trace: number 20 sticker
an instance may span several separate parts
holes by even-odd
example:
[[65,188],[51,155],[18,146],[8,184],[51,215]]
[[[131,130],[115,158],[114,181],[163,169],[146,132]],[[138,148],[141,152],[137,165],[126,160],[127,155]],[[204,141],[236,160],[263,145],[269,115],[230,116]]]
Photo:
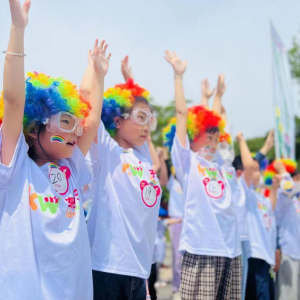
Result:
[[65,195],[68,191],[69,185],[69,180],[68,180],[71,175],[70,169],[66,166],[58,167],[59,166],[50,168],[49,173],[49,177],[52,185],[56,192],[57,192],[61,195]]

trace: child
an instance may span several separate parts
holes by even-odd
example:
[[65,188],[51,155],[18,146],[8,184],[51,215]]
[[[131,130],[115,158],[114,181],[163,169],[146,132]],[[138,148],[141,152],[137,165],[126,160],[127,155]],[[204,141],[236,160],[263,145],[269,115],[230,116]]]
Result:
[[177,177],[183,189],[185,205],[182,233],[179,250],[184,253],[182,265],[181,288],[181,296],[183,300],[194,299],[241,299],[241,251],[236,218],[232,205],[232,197],[230,188],[226,180],[221,176],[221,168],[214,162],[216,150],[220,134],[224,133],[225,124],[219,116],[201,106],[197,106],[187,109],[182,84],[182,77],[186,69],[186,62],[182,62],[175,53],[166,51],[166,59],[173,67],[175,74],[175,96],[176,118],[172,119],[164,132],[166,143],[172,149],[171,154]]
[[90,252],[86,227],[82,206],[80,188],[89,182],[89,175],[85,167],[84,156],[89,148],[97,131],[100,115],[96,105],[102,102],[103,84],[108,67],[108,61],[105,57],[106,46],[102,43],[100,47],[96,43],[93,56],[94,85],[89,99],[92,107],[81,97],[73,84],[61,78],[52,78],[42,74],[30,73],[25,84],[24,71],[24,31],[27,24],[30,1],[26,0],[22,9],[18,0],[10,0],[12,23],[10,38],[5,58],[4,75],[4,88],[3,97],[0,102],[4,103],[4,111],[0,118],[3,122],[0,131],[0,200],[4,204],[0,228],[0,299],[20,299],[29,300],[53,299],[80,300],[93,298]]
[[278,201],[275,212],[277,225],[278,225],[279,244],[282,257],[280,266],[276,278],[276,299],[281,300],[285,299],[294,300],[300,299],[300,212],[299,189],[299,184],[298,173],[296,169],[296,163],[289,160],[284,160],[286,169],[291,175],[293,179],[293,187],[291,191],[284,188],[284,184],[288,189],[292,179],[289,179],[283,184],[278,196]]
[[136,84],[130,78],[125,84],[121,84],[107,90],[104,94],[104,102],[102,112],[102,120],[95,142],[90,149],[89,158],[92,163],[99,163],[99,168],[95,171],[95,193],[92,210],[89,218],[88,227],[91,249],[95,299],[146,299],[145,279],[149,277],[153,256],[153,252],[156,233],[158,213],[160,205],[161,190],[156,173],[159,168],[159,160],[150,138],[150,132],[156,129],[157,122],[149,101],[149,92]]
[[265,299],[263,300],[273,299],[273,281],[270,274],[271,265],[275,265],[276,237],[276,225],[274,211],[277,200],[277,193],[280,177],[276,176],[274,178],[269,199],[265,197],[260,193],[255,191],[254,188],[259,185],[260,177],[260,172],[259,163],[253,159],[245,140],[242,134],[237,134],[237,140],[240,147],[243,170],[241,181],[245,189],[246,197],[247,216],[250,239],[246,244],[246,249],[249,266],[246,291],[246,299]]

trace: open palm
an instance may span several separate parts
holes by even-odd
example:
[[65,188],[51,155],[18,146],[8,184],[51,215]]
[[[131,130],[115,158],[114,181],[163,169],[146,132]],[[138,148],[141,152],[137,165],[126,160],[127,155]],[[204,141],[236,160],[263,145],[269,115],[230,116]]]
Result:
[[187,61],[181,61],[181,60],[176,54],[174,51],[172,53],[169,51],[164,52],[166,53],[165,59],[171,64],[173,68],[176,75],[181,76],[183,75],[186,69],[187,65]]
[[106,42],[103,40],[100,44],[98,48],[98,40],[96,40],[93,53],[94,65],[95,72],[104,76],[106,75],[109,67],[109,61],[111,56],[111,52],[106,58],[106,52],[108,45],[104,43]]
[[25,0],[23,7],[22,8],[19,0],[9,0],[10,10],[11,11],[12,23],[14,27],[23,29],[27,26],[28,22],[28,13],[30,8],[31,2],[30,0]]

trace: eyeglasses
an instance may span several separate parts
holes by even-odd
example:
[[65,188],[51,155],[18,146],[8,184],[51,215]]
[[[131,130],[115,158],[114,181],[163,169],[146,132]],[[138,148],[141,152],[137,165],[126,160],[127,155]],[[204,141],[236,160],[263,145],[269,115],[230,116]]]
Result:
[[43,123],[46,125],[47,123],[47,130],[50,132],[55,132],[59,131],[69,133],[73,133],[76,129],[76,132],[75,132],[77,136],[82,136],[83,132],[83,121],[72,114],[68,112],[60,112],[59,114],[53,115]]
[[130,115],[127,113],[121,115],[126,119],[129,118],[136,123],[142,125],[146,125],[148,122],[150,130],[153,131],[156,129],[157,125],[157,119],[154,114],[151,113],[141,109],[133,109]]

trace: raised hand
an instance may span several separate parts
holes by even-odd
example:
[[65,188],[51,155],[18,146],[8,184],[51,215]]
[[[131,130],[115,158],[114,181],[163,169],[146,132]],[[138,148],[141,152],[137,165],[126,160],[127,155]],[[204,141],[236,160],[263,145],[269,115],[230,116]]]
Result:
[[222,97],[225,92],[226,89],[225,78],[224,74],[220,74],[219,73],[217,86],[216,93],[219,97]]
[[133,78],[132,69],[130,65],[129,67],[129,57],[128,55],[122,60],[121,65],[121,71],[126,82],[129,78]]
[[236,137],[237,142],[239,142],[244,141],[244,137],[242,133],[238,133]]
[[12,25],[16,28],[23,29],[27,26],[28,22],[28,13],[30,8],[31,2],[30,0],[25,0],[23,7],[22,8],[19,0],[9,0],[10,9],[11,13],[12,21]]
[[185,73],[187,65],[187,61],[183,61],[178,57],[174,51],[171,53],[170,51],[166,51],[165,54],[165,58],[172,66],[174,70],[175,75],[177,76],[181,76]]
[[213,95],[216,89],[217,88],[210,89],[210,85],[208,80],[206,79],[204,79],[201,84],[201,86],[202,96],[207,98],[208,99]]
[[109,66],[109,61],[111,56],[111,52],[106,58],[106,51],[108,46],[109,45],[105,44],[105,40],[102,41],[98,47],[98,38],[95,42],[94,49],[93,53],[90,53],[90,55],[92,55],[94,63],[94,69],[96,74],[101,75],[104,77],[107,73]]
[[275,141],[274,138],[274,130],[271,130],[269,133],[265,142],[265,145],[270,149],[272,149],[274,146]]

